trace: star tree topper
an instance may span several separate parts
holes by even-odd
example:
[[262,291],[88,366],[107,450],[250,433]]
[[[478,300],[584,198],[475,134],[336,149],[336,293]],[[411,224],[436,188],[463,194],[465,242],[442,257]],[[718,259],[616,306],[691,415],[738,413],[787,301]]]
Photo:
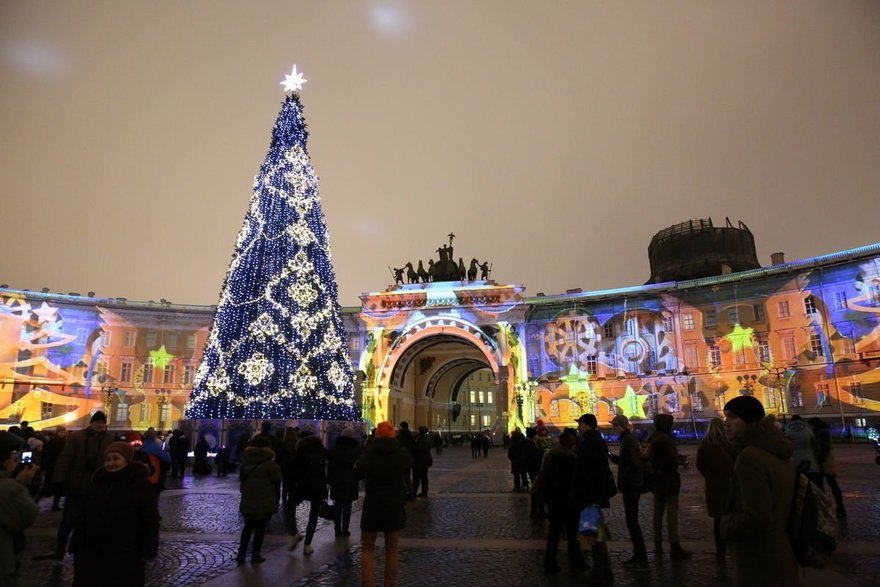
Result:
[[297,68],[294,64],[291,74],[286,74],[284,80],[280,84],[284,86],[284,92],[291,92],[303,89],[303,84],[308,81],[303,78],[303,74],[301,72],[297,72]]

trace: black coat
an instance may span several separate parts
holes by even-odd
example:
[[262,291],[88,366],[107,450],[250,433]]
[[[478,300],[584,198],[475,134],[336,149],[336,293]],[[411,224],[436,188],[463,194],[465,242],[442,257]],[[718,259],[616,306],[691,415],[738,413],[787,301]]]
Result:
[[431,453],[432,445],[432,441],[428,433],[419,433],[415,438],[415,451],[413,455],[414,459],[413,467],[418,468],[426,469],[431,467],[433,463],[433,458]]
[[280,495],[281,475],[281,469],[273,460],[275,455],[272,450],[266,447],[253,446],[245,449],[239,475],[241,496],[239,510],[246,519],[259,520],[269,519],[278,509]]
[[365,447],[364,451],[357,461],[355,467],[365,480],[365,496],[361,520],[361,529],[365,531],[395,531],[405,527],[406,519],[405,505],[406,501],[406,492],[404,478],[405,472],[412,466],[412,458],[395,438],[375,438]]
[[157,554],[159,534],[159,519],[156,491],[147,481],[145,468],[141,464],[133,463],[120,471],[111,473],[102,468],[94,475],[93,482],[85,496],[84,509],[76,524],[71,547],[75,557],[75,573],[74,586],[134,586],[145,585],[145,559],[154,558]]
[[295,455],[295,463],[297,484],[294,491],[295,502],[306,501],[311,502],[320,501],[326,498],[328,494],[327,487],[326,458],[327,452],[319,437],[315,435],[309,435],[301,438],[298,443]]
[[354,501],[358,499],[359,481],[354,466],[361,453],[361,446],[355,439],[340,435],[337,439],[333,449],[328,452],[328,481],[330,488],[330,497],[335,501]]
[[576,474],[576,496],[578,509],[582,509],[591,505],[597,505],[604,508],[610,507],[610,498],[616,494],[616,484],[610,469],[608,458],[608,447],[602,436],[597,430],[593,429],[578,437],[577,453],[578,457],[578,462]]

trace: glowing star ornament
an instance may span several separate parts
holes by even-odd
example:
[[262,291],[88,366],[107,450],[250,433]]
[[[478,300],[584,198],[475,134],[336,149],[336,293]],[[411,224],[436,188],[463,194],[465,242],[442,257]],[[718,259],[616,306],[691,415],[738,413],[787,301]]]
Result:
[[154,367],[166,368],[167,364],[176,356],[167,352],[165,347],[163,344],[158,350],[152,351],[148,351]]
[[303,89],[303,84],[308,81],[303,78],[303,74],[297,71],[296,65],[294,65],[291,74],[285,75],[285,78],[280,84],[284,86],[284,92],[291,92]]
[[733,352],[739,352],[746,348],[753,348],[752,340],[754,329],[750,327],[744,328],[737,323],[731,333],[726,336],[726,337],[731,344]]
[[629,418],[639,418],[644,419],[646,416],[644,409],[644,402],[646,398],[635,393],[631,386],[627,386],[626,391],[621,399],[612,401],[617,407],[621,413]]

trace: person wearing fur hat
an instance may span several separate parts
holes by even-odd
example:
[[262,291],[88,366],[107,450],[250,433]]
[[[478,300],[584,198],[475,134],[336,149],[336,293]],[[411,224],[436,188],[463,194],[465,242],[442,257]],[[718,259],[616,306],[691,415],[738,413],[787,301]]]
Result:
[[236,559],[239,565],[244,564],[249,543],[253,534],[253,547],[251,561],[254,565],[265,561],[261,554],[265,530],[272,516],[278,511],[281,492],[281,483],[282,477],[281,468],[274,462],[275,454],[271,447],[271,440],[264,436],[257,436],[244,451],[240,474],[240,485],[241,497],[239,510],[245,521],[241,534],[238,553]]
[[374,556],[375,544],[379,531],[384,534],[385,552],[384,585],[395,586],[399,567],[398,548],[400,532],[406,525],[406,501],[405,476],[412,465],[412,457],[395,437],[394,425],[384,420],[377,425],[374,439],[367,445],[355,464],[356,470],[364,477],[365,495],[361,520],[361,535],[362,551],[361,574],[363,587],[374,586]]
[[670,555],[672,559],[690,558],[691,553],[683,549],[680,543],[678,529],[681,480],[678,470],[679,464],[679,456],[672,433],[674,418],[669,414],[656,414],[653,419],[654,429],[648,440],[646,455],[653,466],[652,493],[654,498],[653,521],[653,530],[655,554],[662,555],[662,529],[664,514],[666,515],[668,537],[670,544]]
[[84,498],[92,482],[93,475],[103,464],[105,450],[114,440],[113,435],[107,431],[107,418],[103,412],[97,411],[93,415],[87,428],[70,434],[56,463],[53,473],[53,481],[62,484],[65,494],[62,518],[57,531],[55,557],[59,561],[65,557],[69,537],[81,513]]
[[103,458],[104,466],[96,472],[84,499],[82,514],[78,519],[71,543],[71,550],[74,555],[74,587],[113,586],[119,585],[140,586],[145,585],[145,562],[157,556],[159,533],[159,517],[156,493],[147,481],[147,468],[134,460],[134,448],[126,442],[117,441],[110,444],[104,451]]
[[24,530],[35,522],[38,514],[38,508],[27,490],[27,485],[33,478],[38,468],[34,465],[26,465],[16,476],[12,476],[20,466],[19,450],[21,446],[21,439],[10,433],[0,430],[0,505],[0,579],[0,585],[13,587],[17,584],[16,577],[21,555],[24,551],[25,541]]
[[739,587],[773,586],[778,587],[799,585],[798,569],[786,528],[793,496],[796,471],[792,459],[793,447],[777,424],[774,415],[766,416],[762,404],[752,396],[738,396],[724,405],[725,433],[734,444],[737,454],[734,464],[731,495],[727,513],[722,517],[720,531],[733,557],[734,584]]

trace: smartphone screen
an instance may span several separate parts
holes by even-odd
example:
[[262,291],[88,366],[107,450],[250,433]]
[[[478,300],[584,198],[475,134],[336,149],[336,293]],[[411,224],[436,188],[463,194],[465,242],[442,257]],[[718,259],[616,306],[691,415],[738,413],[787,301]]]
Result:
[[21,463],[24,464],[28,464],[32,462],[33,455],[32,451],[25,451],[21,453]]

